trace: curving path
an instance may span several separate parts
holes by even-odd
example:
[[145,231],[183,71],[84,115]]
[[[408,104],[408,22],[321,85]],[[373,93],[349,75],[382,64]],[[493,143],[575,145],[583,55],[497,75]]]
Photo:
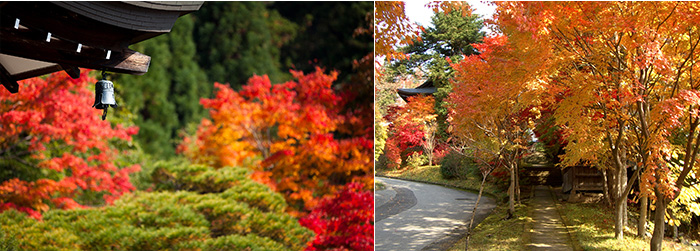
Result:
[[[444,250],[464,235],[478,194],[459,190],[447,188],[440,186],[380,177],[375,177],[376,180],[386,184],[387,188],[383,190],[375,192],[375,251],[392,250]],[[475,221],[475,226],[488,215],[495,206],[495,200],[482,195]]]

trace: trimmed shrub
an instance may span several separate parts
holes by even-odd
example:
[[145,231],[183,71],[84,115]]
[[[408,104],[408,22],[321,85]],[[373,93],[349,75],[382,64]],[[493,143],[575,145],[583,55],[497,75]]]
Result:
[[224,236],[219,238],[207,240],[203,242],[186,243],[175,249],[186,250],[195,250],[199,249],[204,250],[239,250],[262,251],[290,250],[289,248],[284,246],[277,242],[265,237],[261,237],[254,234],[249,234],[244,236],[238,235]]
[[225,167],[217,169],[201,164],[187,164],[189,163],[178,164],[170,162],[159,162],[154,169],[152,176],[154,182],[157,190],[173,190],[177,191],[181,190],[192,191],[203,193],[219,193],[238,184],[247,179],[249,172],[247,169],[230,167]]
[[8,210],[0,215],[0,246],[5,250],[192,250],[302,250],[313,237],[313,233],[299,224],[298,220],[285,213],[287,205],[280,194],[272,192],[267,186],[254,182],[247,178],[248,170],[230,167],[215,169],[203,165],[162,165],[153,170],[154,180],[160,181],[155,185],[162,191],[150,192],[138,192],[123,196],[111,206],[73,210],[51,210],[45,213],[42,221],[35,220],[16,210]]
[[442,159],[440,163],[440,172],[443,178],[448,179],[452,179],[457,177],[458,170],[463,167],[463,161],[464,157],[460,154],[452,151],[445,155]]

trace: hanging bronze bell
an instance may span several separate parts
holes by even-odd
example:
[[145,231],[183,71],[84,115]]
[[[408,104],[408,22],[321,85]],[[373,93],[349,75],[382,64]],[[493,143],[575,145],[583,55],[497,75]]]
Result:
[[95,85],[95,102],[93,107],[97,109],[103,109],[102,120],[105,120],[107,114],[107,110],[110,106],[114,108],[117,107],[116,101],[114,95],[114,87],[112,82],[105,79],[104,71],[102,75],[102,80],[99,80]]

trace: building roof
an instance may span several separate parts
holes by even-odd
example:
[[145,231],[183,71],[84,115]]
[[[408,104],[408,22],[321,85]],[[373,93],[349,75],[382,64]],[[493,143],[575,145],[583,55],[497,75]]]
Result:
[[436,88],[433,83],[432,79],[429,79],[422,84],[415,88],[401,88],[397,89],[397,92],[402,99],[407,102],[408,102],[407,98],[411,96],[422,94],[425,95],[433,95],[434,92],[436,92]]
[[79,76],[80,68],[87,68],[114,72],[140,75],[146,73],[150,64],[150,57],[129,49],[129,45],[170,32],[177,18],[199,9],[204,2],[166,2],[154,1],[152,2],[0,2],[0,82],[13,93],[18,89],[17,81],[63,70],[74,78]]

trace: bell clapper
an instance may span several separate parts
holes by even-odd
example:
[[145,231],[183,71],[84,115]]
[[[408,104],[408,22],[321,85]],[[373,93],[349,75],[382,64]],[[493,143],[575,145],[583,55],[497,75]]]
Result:
[[105,106],[103,110],[102,120],[104,121],[105,120],[107,115],[107,111],[109,106]]

